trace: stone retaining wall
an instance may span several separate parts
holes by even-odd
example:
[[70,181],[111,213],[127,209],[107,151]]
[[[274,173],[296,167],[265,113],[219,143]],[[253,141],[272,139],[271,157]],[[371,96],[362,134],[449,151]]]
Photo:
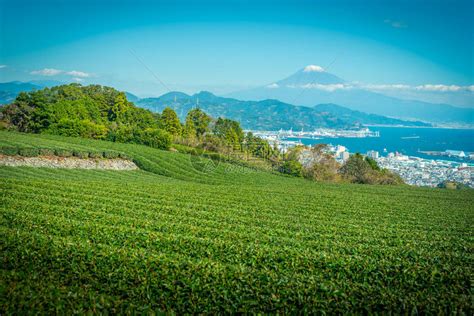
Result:
[[135,163],[129,160],[117,158],[112,159],[96,158],[89,158],[85,159],[74,157],[41,156],[35,157],[12,156],[0,155],[0,166],[12,166],[16,167],[21,166],[37,167],[56,168],[81,169],[91,169],[114,170],[135,170],[139,169]]

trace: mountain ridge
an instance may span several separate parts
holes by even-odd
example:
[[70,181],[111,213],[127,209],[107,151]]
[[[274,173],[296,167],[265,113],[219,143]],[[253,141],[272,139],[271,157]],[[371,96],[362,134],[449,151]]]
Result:
[[[267,99],[259,101],[243,101],[231,98],[217,96],[206,90],[192,95],[176,92],[171,92],[157,98],[149,98],[141,99],[135,104],[159,113],[166,107],[170,107],[177,112],[180,119],[184,121],[186,114],[190,109],[198,107],[214,117],[224,117],[239,121],[244,128],[257,130],[297,129],[311,129],[323,127],[330,128],[352,128],[367,124],[378,124],[404,126],[432,126],[423,122],[411,122],[353,111],[338,105],[332,105],[332,108],[315,106],[315,108],[293,105],[273,99]],[[340,116],[336,109],[340,112],[344,109],[344,115]],[[178,94],[181,98],[174,99]],[[350,114],[354,112],[354,118]]]
[[[457,107],[449,104],[438,104],[415,100],[400,99],[358,87],[348,87],[344,80],[323,70],[305,73],[304,69],[311,66],[307,66],[292,75],[268,85],[250,89],[233,92],[225,96],[244,100],[260,100],[272,98],[293,104],[312,107],[316,104],[331,103],[341,105],[356,111],[408,120],[420,120],[438,124],[465,124],[474,126],[474,109]],[[335,79],[331,81],[325,80],[322,73]]]

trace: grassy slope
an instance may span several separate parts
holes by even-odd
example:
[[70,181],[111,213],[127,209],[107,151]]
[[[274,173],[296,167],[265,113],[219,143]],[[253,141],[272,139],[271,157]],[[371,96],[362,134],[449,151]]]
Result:
[[109,149],[125,151],[147,171],[97,171],[0,167],[1,186],[0,247],[0,312],[108,311],[117,312],[129,310],[203,311],[288,311],[292,309],[339,311],[452,311],[456,309],[469,313],[472,275],[472,257],[473,191],[453,191],[405,187],[319,184],[221,164],[211,172],[196,171],[189,156],[140,146],[79,139],[0,132],[0,145],[11,145],[84,149]]

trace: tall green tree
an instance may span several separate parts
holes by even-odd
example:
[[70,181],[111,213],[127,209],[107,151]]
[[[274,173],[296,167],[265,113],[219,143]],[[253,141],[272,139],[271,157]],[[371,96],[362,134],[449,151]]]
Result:
[[127,101],[125,93],[121,92],[115,97],[115,98],[114,102],[109,112],[109,117],[110,121],[114,121],[121,122],[129,105],[128,101]]
[[364,158],[361,154],[357,153],[350,156],[350,157],[342,167],[341,166],[340,172],[344,177],[354,183],[367,183],[369,179],[369,174],[372,170],[372,169],[368,162]]
[[188,133],[194,130],[195,136],[199,138],[209,131],[209,125],[211,121],[211,117],[198,108],[189,111],[186,118],[185,127]]
[[233,146],[235,149],[239,148],[242,143],[244,139],[244,134],[239,122],[228,119],[218,118],[215,124],[213,129],[213,133],[228,144]]
[[175,111],[169,107],[166,107],[163,111],[161,116],[161,120],[163,128],[169,133],[174,136],[178,136],[181,135],[182,131],[182,127],[179,119]]

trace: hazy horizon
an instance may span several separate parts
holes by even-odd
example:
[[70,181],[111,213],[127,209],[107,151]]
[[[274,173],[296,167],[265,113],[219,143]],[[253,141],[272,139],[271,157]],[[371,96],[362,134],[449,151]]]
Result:
[[398,98],[420,100],[433,103],[445,103],[465,107],[474,107],[473,42],[473,4],[469,1],[458,1],[454,3],[413,1],[393,1],[381,3],[374,1],[355,2],[299,1],[233,1],[222,3],[209,0],[198,4],[191,1],[137,1],[104,2],[82,1],[15,1],[1,0],[1,18],[0,81],[57,80],[63,82],[98,83],[129,91],[141,97],[157,96],[170,91],[181,91],[192,94],[204,90],[220,95],[250,88],[265,86],[282,79],[309,65],[316,65],[354,85],[369,87],[373,91]]

